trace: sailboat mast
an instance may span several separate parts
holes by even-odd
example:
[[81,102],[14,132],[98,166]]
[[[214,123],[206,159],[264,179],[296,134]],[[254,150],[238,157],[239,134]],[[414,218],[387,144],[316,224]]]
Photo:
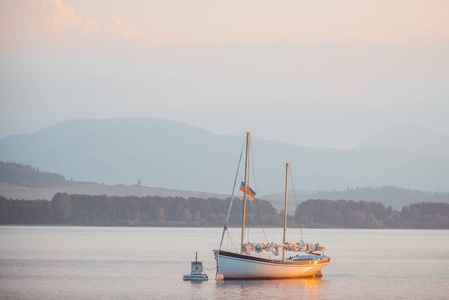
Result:
[[[286,175],[285,190],[285,194],[284,213],[284,227],[283,242],[284,246],[286,242],[286,237],[287,219],[287,210],[288,192],[288,181],[289,167],[289,163],[286,163]],[[282,248],[282,260],[285,260],[285,248]]]
[[249,155],[249,148],[250,136],[250,132],[246,132],[247,136],[246,147],[245,168],[244,188],[243,193],[243,205],[242,224],[241,245],[240,253],[243,254],[244,235],[245,229],[246,206],[246,205],[248,181],[248,175]]

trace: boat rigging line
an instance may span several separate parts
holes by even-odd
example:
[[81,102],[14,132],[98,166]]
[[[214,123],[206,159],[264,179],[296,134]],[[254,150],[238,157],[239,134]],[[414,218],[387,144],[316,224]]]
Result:
[[293,190],[294,197],[295,203],[295,216],[297,211],[298,213],[298,221],[300,232],[302,242],[304,240],[303,237],[301,226],[301,222],[300,222],[298,206],[296,196],[295,190],[293,177],[292,174],[291,167],[290,170],[290,174],[291,182]]
[[221,249],[225,232],[227,231],[228,222],[233,201],[235,190],[235,188],[237,180],[240,167],[241,161],[243,155],[243,151],[245,143],[245,140],[244,140],[241,151],[236,174],[232,191],[231,198],[230,200],[227,214],[221,240],[219,249]]
[[[265,230],[263,218],[262,216],[261,201],[260,197],[258,197],[254,200],[256,200],[258,208],[259,214],[259,224],[261,224],[263,234],[267,243],[269,242],[266,235]],[[252,172],[254,184],[254,188],[255,188],[257,194],[257,190],[258,192],[255,176],[255,172],[254,165],[255,167],[254,161],[254,157],[252,144],[252,140],[250,140],[251,161],[252,165]]]

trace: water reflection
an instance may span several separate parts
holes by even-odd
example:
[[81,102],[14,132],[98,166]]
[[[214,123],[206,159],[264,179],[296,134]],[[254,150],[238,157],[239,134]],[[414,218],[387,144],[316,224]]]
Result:
[[207,281],[186,281],[185,283],[190,285],[190,294],[186,294],[186,295],[190,295],[189,297],[192,299],[206,299],[207,297],[207,291],[205,291],[205,286],[207,283]]
[[286,299],[295,298],[299,296],[307,297],[307,299],[317,299],[321,296],[325,295],[325,293],[330,284],[328,280],[320,278],[300,278],[296,279],[261,280],[234,280],[216,281],[215,286],[215,298],[238,298],[242,299],[261,298],[265,298],[270,295],[276,295],[277,298]]

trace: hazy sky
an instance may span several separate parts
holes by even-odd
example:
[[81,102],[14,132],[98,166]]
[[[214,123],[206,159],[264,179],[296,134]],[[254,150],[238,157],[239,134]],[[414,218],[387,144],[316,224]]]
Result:
[[351,148],[372,135],[397,125],[417,125],[449,135],[449,1],[409,0],[288,1],[182,0],[151,1],[145,0],[62,1],[58,0],[39,1],[1,0],[0,8],[0,136],[32,132],[68,119],[126,117],[156,117],[188,123],[216,133],[243,135],[245,131],[252,131],[255,138],[274,138],[305,146]]

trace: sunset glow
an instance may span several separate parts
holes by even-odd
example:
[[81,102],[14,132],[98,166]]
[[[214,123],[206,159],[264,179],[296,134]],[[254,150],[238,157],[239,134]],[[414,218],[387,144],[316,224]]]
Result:
[[[448,134],[449,126],[442,112],[448,110],[449,30],[448,1],[281,1],[274,4],[270,1],[238,1],[214,2],[202,0],[192,1],[76,1],[48,0],[44,1],[2,1],[0,5],[1,123],[0,136],[34,131],[67,119],[86,118],[135,117],[160,117],[208,128],[214,132],[236,134],[252,128],[267,138],[285,139],[292,133],[285,124],[301,130],[294,143],[307,146],[348,148],[360,143],[364,136],[375,134],[394,126],[413,124]],[[237,119],[231,126],[227,122],[229,118]],[[247,111],[235,111],[237,106]],[[379,125],[373,121],[382,119]]]

